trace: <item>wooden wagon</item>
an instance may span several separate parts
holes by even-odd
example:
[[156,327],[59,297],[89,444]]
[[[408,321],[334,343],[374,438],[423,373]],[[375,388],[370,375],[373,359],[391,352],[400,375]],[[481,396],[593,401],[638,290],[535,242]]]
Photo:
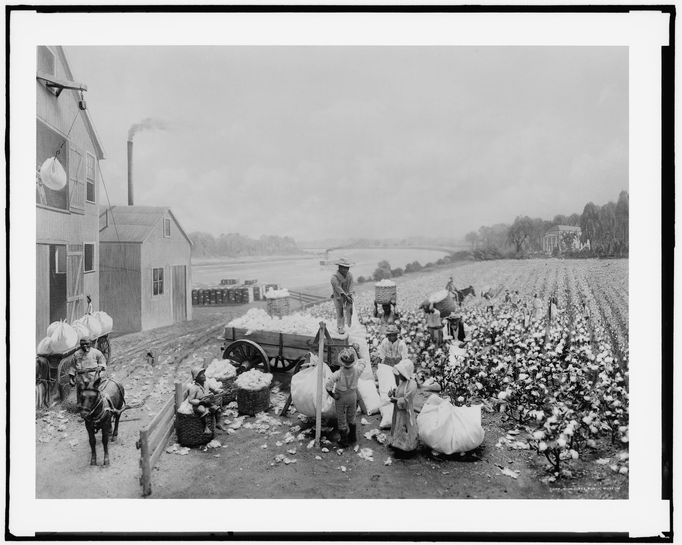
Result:
[[[289,371],[304,361],[309,352],[317,353],[318,345],[317,337],[285,333],[265,331],[249,331],[241,328],[225,327],[223,338],[224,344],[223,358],[232,360],[247,368],[261,366],[268,372],[274,370]],[[328,337],[325,343],[324,351],[326,363],[333,367],[338,367],[337,358],[340,351],[349,346],[348,338],[338,339]]]
[[[74,355],[81,347],[77,346],[64,353],[37,354],[36,359],[36,408],[48,407],[67,398],[70,392],[68,371],[72,364]],[[110,358],[111,350],[108,333],[97,338],[93,346],[102,352],[108,362]]]

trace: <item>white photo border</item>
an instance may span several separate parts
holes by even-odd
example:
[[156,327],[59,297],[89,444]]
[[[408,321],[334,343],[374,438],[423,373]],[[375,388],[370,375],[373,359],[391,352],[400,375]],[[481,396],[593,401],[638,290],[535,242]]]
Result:
[[[518,13],[436,12],[411,13],[389,12],[164,12],[59,12],[55,5],[52,12],[12,11],[9,37],[10,207],[10,349],[11,380],[10,489],[9,532],[17,536],[45,532],[183,533],[192,532],[492,532],[625,533],[631,537],[657,536],[670,529],[670,503],[661,499],[662,480],[660,458],[661,428],[661,305],[661,203],[661,46],[668,45],[670,14],[655,11]],[[400,500],[400,512],[414,515],[395,517],[396,500],[153,500],[36,500],[35,495],[35,429],[28,417],[33,414],[34,372],[25,351],[34,344],[35,306],[35,206],[33,180],[36,142],[35,49],[39,44],[80,45],[482,45],[580,45],[629,47],[630,69],[630,154],[629,177],[630,205],[630,483],[629,500]],[[332,513],[353,513],[351,529],[346,518]],[[98,105],[92,105],[95,122]]]

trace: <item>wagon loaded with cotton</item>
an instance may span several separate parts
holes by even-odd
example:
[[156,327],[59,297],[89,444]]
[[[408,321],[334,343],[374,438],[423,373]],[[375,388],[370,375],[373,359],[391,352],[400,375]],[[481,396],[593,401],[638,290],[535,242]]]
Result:
[[109,336],[113,327],[113,320],[105,312],[97,312],[86,316],[69,324],[63,321],[52,323],[48,328],[46,337],[38,344],[36,356],[36,408],[48,407],[56,403],[65,401],[70,393],[69,378],[68,372],[73,362],[73,357],[80,348],[80,338],[88,338],[91,342],[93,347],[101,351],[108,363],[111,355]]
[[[297,315],[274,318],[261,309],[251,309],[247,314],[230,322],[225,328],[223,337],[223,358],[232,360],[244,369],[260,367],[266,372],[273,370],[288,371],[300,365],[311,352],[317,352],[318,342],[319,320],[311,316]],[[332,366],[337,366],[337,358],[340,351],[349,346],[348,337],[341,338],[330,336],[325,340],[324,353],[324,361]]]

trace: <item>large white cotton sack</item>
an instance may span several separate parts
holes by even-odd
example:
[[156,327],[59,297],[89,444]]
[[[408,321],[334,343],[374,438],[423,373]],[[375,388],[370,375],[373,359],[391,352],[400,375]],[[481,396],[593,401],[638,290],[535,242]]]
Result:
[[477,447],[484,441],[484,431],[481,425],[481,406],[463,407],[456,407],[434,394],[428,398],[417,418],[419,439],[433,450],[446,454],[461,453],[470,451]]
[[110,333],[113,329],[113,320],[106,312],[102,311],[97,311],[92,315],[101,323],[101,334],[106,334]]
[[37,354],[43,354],[47,355],[52,353],[51,348],[51,339],[48,335],[48,337],[46,337],[40,341],[37,347]]
[[[292,398],[292,402],[297,411],[309,417],[315,417],[317,404],[317,391],[318,369],[317,365],[303,369],[292,376],[290,390]],[[326,364],[323,364],[324,373],[322,387],[322,417],[329,418],[335,417],[336,412],[334,399],[327,392],[325,386],[327,380],[333,373]]]
[[392,367],[385,364],[378,364],[376,373],[379,386],[379,395],[384,402],[389,402],[388,392],[392,389],[396,387],[395,375]]
[[384,405],[380,408],[381,416],[380,429],[388,429],[392,427],[392,422],[394,410],[394,403],[389,403]]
[[60,325],[61,321],[55,321],[48,326],[46,334],[47,334],[47,337],[51,337],[57,327]]
[[87,315],[79,320],[87,327],[90,335],[90,340],[94,340],[102,335],[102,326],[98,319],[93,315]]
[[54,330],[52,335],[50,336],[51,342],[51,349],[53,353],[63,353],[77,346],[79,339],[75,329],[65,322],[61,322]]
[[78,335],[79,341],[82,339],[89,339],[90,334],[87,326],[80,321],[75,321],[72,326]]
[[367,415],[376,414],[385,403],[380,397],[377,391],[375,384],[373,380],[365,380],[361,378],[358,381],[358,398],[359,404],[363,412]]

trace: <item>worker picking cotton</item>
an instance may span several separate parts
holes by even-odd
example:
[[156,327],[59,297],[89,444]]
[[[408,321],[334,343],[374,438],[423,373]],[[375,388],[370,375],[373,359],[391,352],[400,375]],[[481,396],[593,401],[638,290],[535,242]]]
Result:
[[339,353],[338,360],[340,367],[327,381],[325,387],[330,396],[335,399],[337,422],[340,438],[338,443],[339,447],[343,448],[357,441],[356,429],[357,393],[359,379],[366,366],[365,362],[358,359],[353,349],[344,349]]
[[399,331],[396,325],[390,324],[386,329],[386,336],[378,347],[378,353],[379,363],[391,366],[395,365],[402,360],[408,358],[408,351],[406,343],[401,339],[398,338]]

